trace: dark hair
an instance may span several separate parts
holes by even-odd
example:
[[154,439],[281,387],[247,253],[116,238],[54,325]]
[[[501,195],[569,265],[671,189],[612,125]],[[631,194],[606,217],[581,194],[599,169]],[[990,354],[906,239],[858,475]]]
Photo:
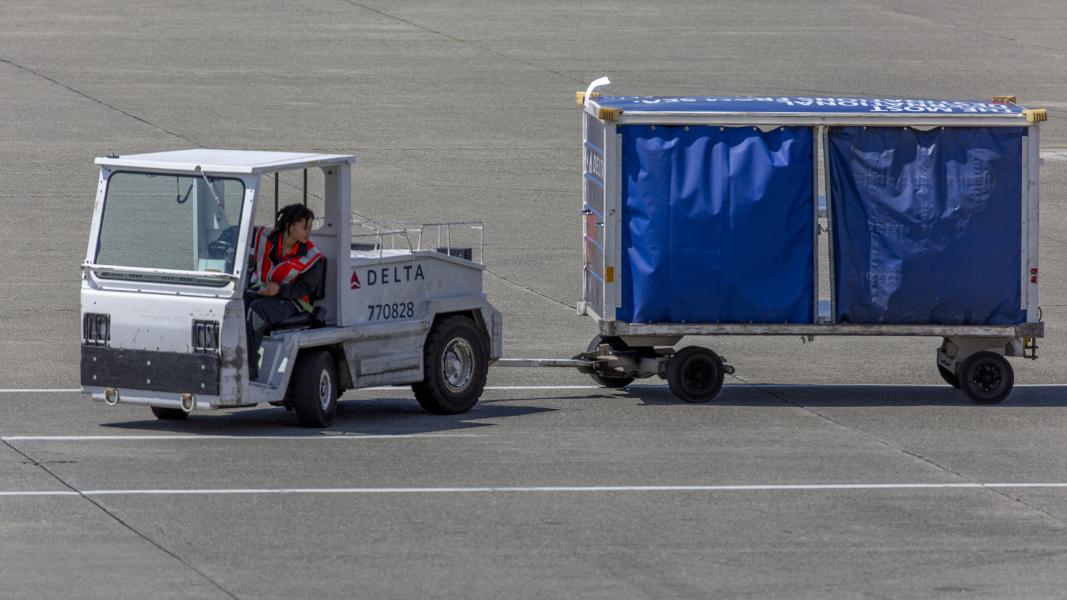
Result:
[[315,216],[313,211],[303,204],[296,203],[288,205],[280,209],[276,217],[276,221],[272,233],[280,233],[285,234],[290,226],[296,222],[313,220]]

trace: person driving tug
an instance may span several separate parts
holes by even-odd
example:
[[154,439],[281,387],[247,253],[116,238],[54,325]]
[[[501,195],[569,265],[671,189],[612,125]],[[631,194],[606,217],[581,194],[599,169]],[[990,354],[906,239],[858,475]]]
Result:
[[277,324],[302,312],[314,312],[312,301],[324,298],[325,286],[326,260],[309,239],[315,213],[303,204],[292,204],[284,207],[278,212],[273,230],[259,225],[253,229],[253,246],[250,258],[249,281],[245,295],[249,376],[252,381],[258,379],[260,347],[264,336]]

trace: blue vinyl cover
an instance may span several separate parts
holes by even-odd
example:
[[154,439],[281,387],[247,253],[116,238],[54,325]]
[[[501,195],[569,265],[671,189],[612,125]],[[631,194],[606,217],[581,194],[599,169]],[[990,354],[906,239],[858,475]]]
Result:
[[1021,305],[1021,224],[1022,128],[938,128],[927,131],[886,127],[832,127],[829,136],[831,202],[836,286],[835,321],[853,323],[982,325],[1009,325],[1025,322],[1026,314]]
[[620,126],[622,137],[622,306],[617,311],[617,320],[638,323],[809,323],[813,321],[814,294],[813,133],[808,127],[782,127],[766,133],[752,127],[666,126]]

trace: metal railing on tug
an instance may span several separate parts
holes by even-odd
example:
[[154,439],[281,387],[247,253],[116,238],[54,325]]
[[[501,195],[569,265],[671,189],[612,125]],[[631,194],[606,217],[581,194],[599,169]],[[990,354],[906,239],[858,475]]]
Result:
[[[399,249],[403,251],[405,245],[408,252],[425,249],[434,250],[441,253],[470,260],[479,264],[484,264],[484,222],[476,221],[429,223],[399,222],[390,222],[384,223],[358,219],[353,219],[351,224],[366,230],[373,230],[373,233],[357,234],[352,235],[354,249],[369,251],[377,250],[379,260],[385,255],[386,250],[398,250],[397,238],[403,238]],[[474,249],[464,246],[453,247],[453,230],[459,228],[478,233],[478,256],[461,252]],[[360,244],[354,240],[369,238],[376,240],[374,244]],[[436,240],[436,245],[431,245],[427,240]],[[414,245],[412,241],[413,235],[415,239]]]

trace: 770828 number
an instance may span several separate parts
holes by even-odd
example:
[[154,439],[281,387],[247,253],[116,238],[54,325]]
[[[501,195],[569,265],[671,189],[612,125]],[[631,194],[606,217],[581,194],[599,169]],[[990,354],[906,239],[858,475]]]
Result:
[[368,320],[384,320],[410,318],[414,316],[414,302],[408,302],[406,303],[376,304],[367,306],[369,311]]

